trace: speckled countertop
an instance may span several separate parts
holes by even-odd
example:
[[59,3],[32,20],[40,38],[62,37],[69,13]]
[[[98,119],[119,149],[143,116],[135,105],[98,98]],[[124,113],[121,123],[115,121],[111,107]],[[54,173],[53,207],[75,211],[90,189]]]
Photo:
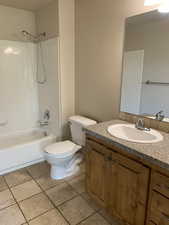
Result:
[[111,125],[122,123],[127,123],[127,122],[120,120],[112,120],[114,121],[105,122],[90,126],[85,129],[86,133],[90,134],[90,135],[100,139],[116,146],[122,148],[130,153],[135,155],[142,159],[148,160],[149,162],[159,166],[168,170],[169,172],[169,135],[168,133],[160,132],[163,136],[164,137],[163,141],[157,143],[151,144],[145,144],[135,143],[123,140],[110,135],[107,130],[107,128]]

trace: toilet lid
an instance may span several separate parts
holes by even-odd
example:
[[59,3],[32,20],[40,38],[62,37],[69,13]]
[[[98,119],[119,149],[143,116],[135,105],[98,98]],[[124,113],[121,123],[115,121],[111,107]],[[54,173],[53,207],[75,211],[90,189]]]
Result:
[[59,142],[51,145],[47,147],[46,147],[45,151],[50,154],[57,155],[64,155],[62,156],[69,154],[75,153],[77,151],[82,147],[78,145],[77,145],[74,143],[70,141],[66,141],[62,142]]

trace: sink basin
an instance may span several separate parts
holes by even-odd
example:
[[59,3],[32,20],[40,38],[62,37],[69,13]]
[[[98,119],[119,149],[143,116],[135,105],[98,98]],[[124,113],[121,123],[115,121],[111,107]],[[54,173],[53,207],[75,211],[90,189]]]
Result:
[[152,129],[149,131],[144,131],[136,129],[134,124],[115,124],[117,125],[112,125],[108,127],[108,132],[113,136],[127,141],[139,143],[155,143],[159,142],[163,140],[163,136],[157,131],[153,129]]

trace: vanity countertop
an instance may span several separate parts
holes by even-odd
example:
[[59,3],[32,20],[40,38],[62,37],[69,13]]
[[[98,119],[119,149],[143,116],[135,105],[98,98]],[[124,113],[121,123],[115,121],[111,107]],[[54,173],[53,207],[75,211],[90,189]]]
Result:
[[159,166],[169,171],[169,135],[168,133],[160,132],[163,136],[164,137],[163,141],[157,143],[149,144],[144,144],[129,142],[115,137],[110,135],[107,130],[107,128],[111,125],[126,123],[127,125],[127,122],[120,120],[112,120],[114,121],[105,122],[90,126],[86,128],[85,129],[86,133],[110,144],[112,144],[125,150],[129,152],[127,153],[133,154],[137,156],[142,159],[147,160],[151,163]]

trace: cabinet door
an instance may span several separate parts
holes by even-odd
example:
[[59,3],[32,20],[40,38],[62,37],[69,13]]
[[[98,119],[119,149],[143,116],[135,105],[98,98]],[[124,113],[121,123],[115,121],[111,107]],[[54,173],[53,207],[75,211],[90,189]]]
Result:
[[157,225],[169,225],[169,199],[163,195],[155,191],[153,191],[151,202],[150,211],[150,221],[152,221]]
[[149,169],[145,167],[141,164],[122,156],[117,153],[112,153],[112,159],[109,164],[109,179],[107,182],[107,187],[109,187],[109,190],[107,194],[106,199],[108,207],[108,210],[111,215],[116,217],[123,221],[127,224],[134,225],[145,225],[145,219],[147,199],[148,187],[149,173]]
[[87,141],[87,149],[86,168],[86,180],[87,190],[90,195],[99,203],[104,206],[105,196],[105,177],[106,171],[105,173],[106,167],[106,152],[107,152],[105,147],[97,143],[95,143],[91,141]]

